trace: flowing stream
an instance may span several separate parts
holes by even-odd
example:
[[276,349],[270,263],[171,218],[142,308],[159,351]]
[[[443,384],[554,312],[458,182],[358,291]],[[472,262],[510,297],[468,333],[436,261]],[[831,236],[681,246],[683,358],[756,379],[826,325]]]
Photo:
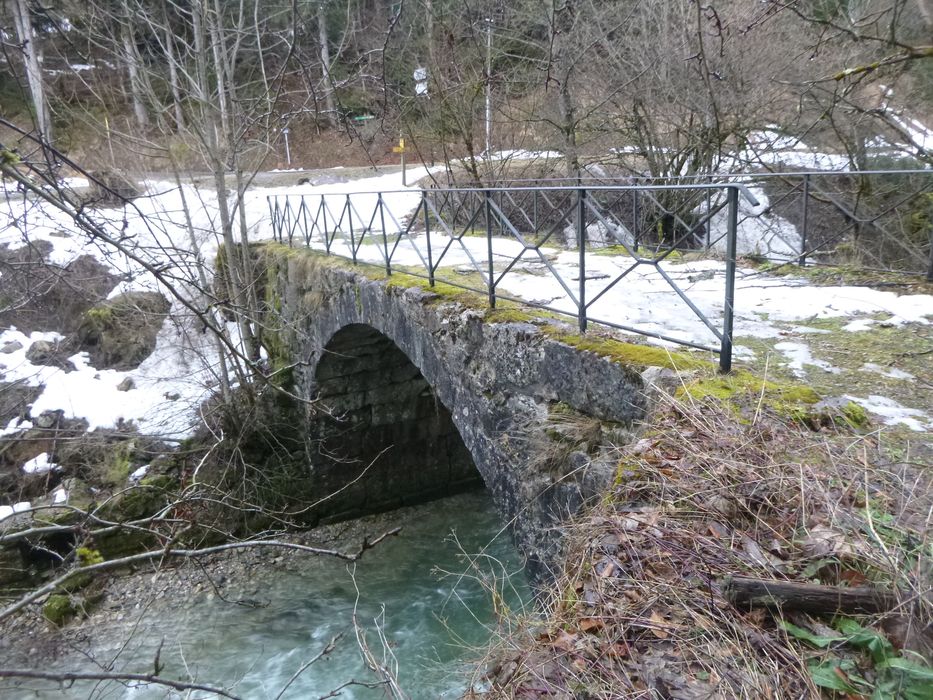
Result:
[[[277,563],[230,574],[223,596],[260,601],[260,608],[225,602],[207,589],[184,600],[160,599],[128,616],[103,635],[97,630],[87,651],[98,661],[115,658],[114,671],[151,673],[159,643],[163,676],[227,687],[240,698],[275,699],[293,676],[337,635],[343,634],[332,652],[304,669],[287,687],[281,698],[318,698],[350,681],[370,683],[380,681],[363,663],[353,624],[353,611],[375,658],[397,665],[398,681],[410,699],[458,698],[468,687],[469,662],[478,660],[498,625],[490,585],[495,585],[512,611],[528,605],[530,595],[512,542],[502,527],[487,492],[471,492],[384,516],[390,524],[402,524],[402,533],[366,553],[351,576],[344,562],[292,553],[277,554]],[[183,694],[153,686],[128,687],[117,683],[76,685],[67,690],[33,682],[3,697],[42,698],[126,698],[211,697],[204,693]],[[357,700],[389,697],[384,687],[346,686],[335,697]],[[92,670],[89,661],[75,650],[52,664],[60,670]]]

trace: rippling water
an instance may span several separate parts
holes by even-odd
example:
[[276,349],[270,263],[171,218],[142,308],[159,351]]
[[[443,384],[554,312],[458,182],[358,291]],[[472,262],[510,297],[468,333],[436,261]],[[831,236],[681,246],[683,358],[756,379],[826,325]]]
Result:
[[[125,626],[108,632],[108,642],[95,641],[91,651],[96,659],[118,657],[114,670],[151,674],[156,650],[164,637],[160,659],[165,665],[161,675],[171,678],[193,678],[202,683],[224,686],[244,698],[275,698],[296,672],[340,633],[344,635],[332,653],[311,665],[292,682],[281,698],[318,698],[348,681],[379,681],[363,664],[352,624],[353,607],[373,653],[381,660],[386,653],[395,657],[401,687],[413,699],[456,698],[466,689],[468,668],[464,664],[477,658],[497,627],[490,591],[476,581],[477,575],[502,582],[503,571],[512,575],[504,590],[505,602],[514,609],[531,599],[514,548],[485,492],[475,492],[438,501],[405,511],[402,534],[367,552],[354,571],[360,598],[345,564],[335,560],[289,555],[288,567],[272,566],[228,582],[229,596],[248,595],[268,604],[263,607],[246,607],[224,602],[213,595],[187,604],[156,602],[132,631]],[[21,690],[3,697],[42,698],[151,698],[182,697],[177,693],[153,686],[129,688],[112,683],[103,686],[83,685],[69,689]],[[343,689],[338,697],[356,700],[386,697],[385,689],[352,685]],[[90,670],[77,656],[60,660],[60,670]],[[472,567],[464,554],[475,555]],[[377,629],[382,628],[386,645],[380,639]]]

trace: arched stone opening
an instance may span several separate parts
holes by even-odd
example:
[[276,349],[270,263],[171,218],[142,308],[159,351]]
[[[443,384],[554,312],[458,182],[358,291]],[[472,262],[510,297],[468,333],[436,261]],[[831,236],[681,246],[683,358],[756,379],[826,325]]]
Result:
[[334,520],[411,505],[482,486],[483,481],[448,409],[440,402],[419,369],[391,339],[369,325],[351,324],[337,331],[325,345],[314,373],[313,394],[324,414],[312,422],[312,443],[316,448],[311,460],[316,493],[328,495],[318,509],[325,520]]

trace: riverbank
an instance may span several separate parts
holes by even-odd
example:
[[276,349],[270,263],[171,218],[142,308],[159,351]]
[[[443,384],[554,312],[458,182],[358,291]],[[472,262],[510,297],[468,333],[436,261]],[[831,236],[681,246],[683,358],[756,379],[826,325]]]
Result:
[[[598,506],[567,527],[566,563],[536,634],[513,635],[490,654],[495,660],[492,689],[473,698],[612,698],[661,697],[682,700],[748,697],[788,698],[818,697],[929,698],[933,672],[933,605],[930,549],[931,475],[925,452],[904,441],[889,441],[888,429],[844,424],[806,425],[774,413],[750,391],[723,402],[713,398],[668,397],[636,443],[620,451],[615,485]],[[739,603],[735,585],[740,580],[827,593],[830,602],[815,608],[804,595],[776,600],[767,594]],[[872,611],[852,605],[849,595],[862,591],[870,601],[888,601]]]

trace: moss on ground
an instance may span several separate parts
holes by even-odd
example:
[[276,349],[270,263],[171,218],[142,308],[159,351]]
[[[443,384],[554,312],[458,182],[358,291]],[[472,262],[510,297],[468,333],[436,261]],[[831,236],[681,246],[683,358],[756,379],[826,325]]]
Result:
[[788,276],[804,278],[816,285],[828,286],[839,285],[867,286],[929,294],[933,292],[933,283],[927,281],[920,275],[881,271],[852,266],[819,266],[809,265],[802,268],[794,263],[761,262],[757,269],[772,276]]
[[[805,382],[818,393],[827,397],[852,396],[863,398],[882,396],[905,406],[933,414],[933,374],[928,367],[933,349],[933,327],[916,323],[897,325],[886,322],[887,314],[876,314],[876,323],[866,331],[848,331],[843,328],[853,319],[838,317],[809,319],[801,322],[776,324],[785,329],[779,338],[737,338],[737,344],[751,349],[756,357],[743,362],[749,369],[778,383]],[[795,372],[775,345],[786,340],[806,344],[815,360],[826,362],[835,369],[831,371],[805,363],[802,369]],[[856,408],[844,409],[849,404],[844,402],[836,412],[836,416],[854,427],[866,427],[871,416],[853,402]],[[800,329],[812,328],[822,332],[808,333]]]

